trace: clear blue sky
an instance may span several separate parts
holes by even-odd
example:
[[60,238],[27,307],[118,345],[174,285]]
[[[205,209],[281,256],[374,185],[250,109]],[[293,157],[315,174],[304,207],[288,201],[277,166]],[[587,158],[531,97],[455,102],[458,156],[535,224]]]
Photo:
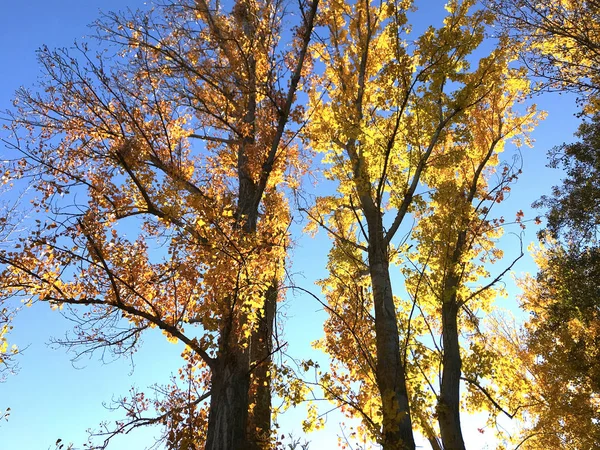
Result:
[[[13,411],[8,422],[0,424],[0,450],[40,450],[53,449],[57,438],[81,444],[86,441],[86,428],[97,426],[101,421],[119,419],[119,413],[111,413],[102,407],[103,402],[110,402],[111,398],[125,395],[132,384],[144,389],[154,383],[167,382],[170,373],[178,370],[180,347],[167,343],[160,332],[150,333],[140,351],[134,356],[135,368],[125,359],[106,365],[98,361],[98,357],[81,361],[74,368],[64,348],[53,349],[46,345],[51,336],[60,337],[69,327],[69,322],[43,305],[22,311],[16,321],[12,341],[27,349],[19,360],[21,368],[19,374],[0,385],[0,410],[10,406]],[[33,0],[14,2],[4,0],[0,5],[0,111],[8,108],[14,92],[21,85],[28,86],[34,83],[39,73],[34,51],[43,44],[53,47],[69,46],[88,32],[86,25],[97,17],[99,8],[103,11],[144,7],[142,0]],[[544,167],[546,150],[559,143],[571,140],[578,122],[572,117],[575,102],[570,96],[552,95],[539,99],[538,103],[549,112],[549,117],[534,133],[537,142],[534,149],[523,149],[524,173],[502,210],[509,219],[518,210],[523,208],[529,218],[538,213],[528,213],[528,206],[558,181],[559,174]],[[290,344],[289,353],[297,357],[312,357],[309,343],[320,336],[323,315],[318,304],[308,296],[290,296],[284,308],[287,312],[286,339]],[[301,236],[296,239],[299,245],[292,253],[296,283],[315,291],[312,280],[322,276],[329,244],[321,233],[315,241]],[[117,441],[114,449],[142,449],[153,442],[151,431],[143,431]],[[331,448],[336,441],[332,436],[340,430],[332,417],[327,435],[310,435],[312,449]],[[299,429],[300,414],[283,420],[286,432]],[[482,448],[485,438],[475,433],[467,445],[474,450]],[[516,266],[516,273],[535,269],[529,259]],[[525,244],[534,239],[535,230],[531,224],[527,231]],[[514,308],[516,291],[511,288],[511,297],[505,304]],[[514,241],[505,241],[507,246],[513,245]],[[510,157],[510,146],[505,154]]]

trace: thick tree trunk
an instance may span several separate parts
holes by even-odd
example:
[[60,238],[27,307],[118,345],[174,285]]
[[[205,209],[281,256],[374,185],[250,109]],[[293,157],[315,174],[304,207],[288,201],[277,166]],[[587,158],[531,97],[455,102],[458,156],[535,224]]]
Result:
[[225,328],[222,332],[222,340],[211,380],[211,401],[205,450],[265,450],[270,448],[271,416],[271,381],[272,339],[278,292],[278,282],[274,281],[272,286],[266,292],[257,327],[250,336],[247,348],[243,348],[229,329]]
[[278,293],[278,284],[275,280],[265,295],[265,304],[259,322],[257,330],[252,334],[250,355],[253,368],[251,374],[250,403],[254,405],[249,416],[248,429],[250,444],[249,450],[265,450],[270,448],[271,416],[271,385],[272,355],[273,347],[272,340]]
[[[246,347],[240,342],[243,338],[234,324],[244,323],[247,319],[238,308],[232,308],[229,318],[224,316],[215,367],[212,368],[211,385],[211,401],[209,413],[206,445],[204,450],[218,450],[251,449],[253,436],[249,433],[250,379],[250,358],[252,335]],[[251,207],[255,192],[255,186],[247,170],[246,141],[238,151],[238,169],[239,183],[238,202],[236,214],[236,227],[244,233],[250,235],[256,233],[257,211]],[[234,304],[233,299],[227,299]]]
[[[462,363],[460,353],[458,326],[458,305],[454,292],[442,305],[443,362],[443,372],[437,411],[442,441],[444,450],[465,450],[460,421],[460,380]],[[455,289],[456,283],[451,283],[450,289]]]
[[249,377],[248,368],[248,357],[240,347],[238,355],[224,352],[220,355],[213,370],[211,382],[211,398],[210,409],[205,450],[228,450],[249,448],[247,433]]
[[369,266],[374,298],[377,362],[376,367],[376,377],[382,401],[383,413],[383,440],[382,444],[384,450],[415,450],[415,444],[412,429],[409,402],[407,393],[405,368],[401,359],[396,311],[394,303],[389,272],[389,265],[386,245],[383,238],[383,225],[378,220],[375,227],[369,227],[370,240],[369,245]]

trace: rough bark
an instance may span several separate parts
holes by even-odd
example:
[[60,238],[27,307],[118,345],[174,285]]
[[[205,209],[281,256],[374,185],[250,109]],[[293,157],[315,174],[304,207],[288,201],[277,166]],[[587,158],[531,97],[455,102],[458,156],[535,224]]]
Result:
[[[211,377],[211,401],[205,450],[248,449],[260,448],[254,440],[255,434],[250,432],[249,412],[250,396],[251,341],[256,338],[252,335],[247,347],[239,342],[240,336],[235,324],[245,323],[247,319],[237,308],[232,307],[229,319],[224,321],[216,364]],[[256,193],[256,187],[249,172],[246,152],[253,139],[252,135],[243,140],[238,150],[238,201],[236,215],[236,227],[247,235],[256,234],[258,210],[252,207]],[[254,116],[248,116],[244,118],[253,126]],[[229,302],[235,305],[235,301],[232,297]],[[251,96],[250,104],[254,103]]]
[[247,353],[239,350],[236,355],[230,350],[221,354],[213,370],[211,386],[211,402],[205,450],[228,450],[249,448],[249,442],[246,431],[246,427],[248,415],[248,398],[249,384],[248,361]]

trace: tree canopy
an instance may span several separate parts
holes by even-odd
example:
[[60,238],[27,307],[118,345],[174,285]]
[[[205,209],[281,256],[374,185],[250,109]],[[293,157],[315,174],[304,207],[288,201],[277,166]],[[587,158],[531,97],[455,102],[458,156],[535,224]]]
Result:
[[[599,35],[596,2],[553,2],[449,0],[439,23],[414,23],[417,1],[273,0],[171,0],[148,11],[106,13],[93,25],[96,40],[65,49],[41,48],[38,55],[42,73],[38,86],[17,91],[3,167],[5,181],[31,185],[31,208],[22,222],[25,231],[5,240],[22,208],[16,203],[0,221],[0,286],[0,365],[10,369],[16,354],[6,338],[14,312],[3,305],[19,297],[30,307],[45,303],[74,321],[73,331],[62,343],[84,354],[108,350],[118,356],[134,354],[145,334],[159,329],[169,341],[183,343],[182,368],[154,399],[138,388],[118,403],[125,417],[104,428],[90,446],[109,449],[114,437],[151,424],[163,426],[161,440],[168,449],[267,449],[284,447],[273,421],[279,411],[321,395],[353,422],[346,444],[377,445],[386,450],[415,450],[422,435],[434,450],[464,450],[469,447],[463,426],[467,415],[486,411],[499,439],[498,448],[598,448],[600,392],[598,290],[599,133],[597,54]],[[522,236],[516,236],[516,251],[505,259],[501,246],[505,231],[525,229],[524,206],[499,210],[522,174],[519,160],[503,154],[507,148],[532,146],[531,134],[544,115],[531,100],[540,87],[577,91],[591,116],[579,129],[580,142],[556,147],[549,164],[565,169],[566,179],[536,204],[549,210],[545,248],[536,253],[539,272],[521,280],[521,306],[532,315],[522,329],[498,315],[498,299],[506,295],[503,282],[524,254]],[[301,370],[275,356],[286,350],[276,328],[280,302],[286,297],[293,248],[292,217],[298,209],[309,233],[324,232],[332,243],[327,261],[313,261],[324,270],[318,295],[311,286],[298,286],[324,307],[323,337],[314,345],[325,353],[327,362],[295,361]],[[323,416],[311,404],[304,428],[324,426]],[[517,432],[508,437],[499,427],[499,416],[509,416]],[[302,183],[308,173],[316,180],[318,196],[311,199]]]
[[595,0],[570,0],[566,1],[554,0],[533,1],[529,0],[488,0],[487,4],[499,17],[506,32],[527,43],[528,51],[523,54],[523,58],[535,76],[542,77],[542,87],[557,91],[571,90],[577,92],[584,102],[591,102],[586,106],[597,109],[600,80],[599,66],[600,58],[600,3]]

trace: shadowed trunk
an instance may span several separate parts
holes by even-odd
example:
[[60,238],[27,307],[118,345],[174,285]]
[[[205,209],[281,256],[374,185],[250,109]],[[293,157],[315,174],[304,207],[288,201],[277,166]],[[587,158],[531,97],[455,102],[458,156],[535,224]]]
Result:
[[383,450],[415,450],[415,445],[412,429],[409,404],[407,392],[405,368],[402,362],[401,357],[397,320],[389,272],[387,245],[383,237],[383,225],[380,216],[374,221],[369,221],[369,266],[373,292],[375,312],[376,347],[377,353],[376,377],[382,401],[383,415]]
[[251,360],[254,367],[251,373],[250,403],[254,405],[249,417],[248,430],[251,443],[249,450],[264,450],[270,448],[271,416],[271,378],[273,346],[272,342],[273,330],[278,294],[278,284],[275,280],[266,293],[264,308],[260,317],[258,327],[251,337]]
[[[460,380],[462,368],[462,362],[460,354],[460,349],[458,323],[459,302],[457,296],[460,278],[455,272],[465,248],[467,234],[466,227],[459,234],[450,262],[451,272],[445,280],[442,298],[442,332],[443,352],[442,363],[443,371],[437,410],[441,436],[444,450],[465,450],[460,421]],[[468,200],[472,201],[474,188]]]
[[246,431],[248,412],[248,392],[249,388],[248,357],[239,347],[239,355],[223,352],[220,356],[213,370],[211,385],[211,397],[210,410],[205,450],[228,450],[249,448],[249,443]]
[[[209,415],[209,436],[206,448],[212,450],[216,448],[262,450],[270,447],[271,411],[271,381],[272,339],[278,292],[278,284],[276,278],[263,297],[257,325],[248,339],[248,349],[243,349],[238,342],[227,338],[222,341],[217,358],[220,365],[213,373],[211,407]],[[300,35],[302,40],[283,107],[277,107],[278,117],[272,142],[266,147],[260,173],[256,173],[251,160],[261,142],[257,142],[257,127],[261,126],[257,112],[261,107],[260,97],[264,96],[264,82],[261,78],[261,70],[257,70],[256,51],[259,47],[246,50],[244,45],[237,47],[243,60],[240,71],[234,71],[235,84],[241,91],[243,100],[241,121],[243,125],[240,130],[242,137],[237,153],[238,196],[235,216],[238,229],[250,236],[256,234],[260,208],[278,152],[279,147],[294,103],[317,12],[318,0],[314,0],[302,14],[304,30]],[[245,0],[236,0],[231,15],[248,43],[262,43],[265,38],[262,27],[256,20],[255,3]],[[235,425],[235,432],[223,433],[221,421],[229,420]],[[237,356],[230,368],[228,356],[232,352]],[[219,444],[215,440],[221,437],[230,439],[227,443]],[[210,25],[219,37],[220,31],[214,21]],[[225,54],[229,53],[229,43],[222,45]],[[217,396],[227,403],[224,407],[220,405]],[[236,400],[228,395],[233,393],[240,396]],[[270,8],[274,6],[267,2],[263,7]],[[245,317],[241,317],[240,323],[244,323]],[[220,409],[214,414],[213,407]]]
[[[461,260],[467,248],[467,240],[469,225],[468,220],[460,223],[461,230],[458,234],[455,246],[449,264],[451,270],[444,283],[442,295],[442,329],[443,351],[442,365],[443,369],[437,411],[441,437],[444,450],[465,450],[465,446],[460,423],[460,381],[462,370],[462,364],[459,339],[458,318],[461,302],[457,295],[459,286],[462,281],[457,271]],[[464,204],[467,205],[472,203],[477,193],[477,184],[486,165],[492,156],[497,143],[499,139],[492,142],[486,154],[475,171]]]
[[[458,314],[458,306],[455,294],[452,294],[448,300],[443,303],[442,308],[443,338],[443,370],[439,401],[437,410],[440,429],[444,450],[465,450],[460,421],[460,380],[462,363],[460,353],[457,318]],[[449,283],[452,283],[454,277],[451,276]]]

